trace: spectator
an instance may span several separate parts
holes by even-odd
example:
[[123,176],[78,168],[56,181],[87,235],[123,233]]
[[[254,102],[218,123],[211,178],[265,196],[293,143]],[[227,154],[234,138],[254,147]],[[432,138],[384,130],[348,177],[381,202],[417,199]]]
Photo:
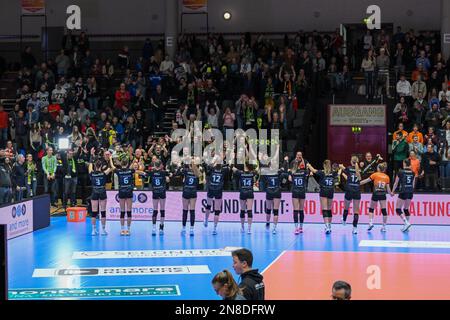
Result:
[[450,121],[447,121],[445,125],[445,131],[444,139],[440,142],[439,147],[438,153],[439,153],[441,157],[440,176],[441,178],[445,178],[446,179],[450,178]]
[[404,127],[408,127],[410,122],[410,121],[408,113],[408,106],[405,101],[405,97],[401,97],[399,102],[395,107],[393,111],[394,115],[394,120],[396,124],[402,123]]
[[253,258],[253,254],[247,249],[239,249],[232,252],[233,262],[233,268],[236,273],[241,276],[241,282],[238,286],[243,290],[243,294],[246,300],[264,300],[265,293],[265,289],[263,281],[263,276],[259,273],[257,269],[252,269]]
[[212,104],[209,104],[209,102],[207,102],[204,110],[207,120],[207,125],[208,123],[211,128],[218,128],[218,126],[219,114],[220,110],[216,103]]
[[380,54],[376,59],[376,64],[378,76],[378,91],[377,95],[380,96],[382,95],[382,90],[384,86],[386,92],[386,96],[390,99],[392,99],[389,88],[390,86],[389,73],[390,59],[388,55],[386,55],[386,50],[383,48],[380,49]]
[[392,143],[393,142],[396,140],[398,133],[401,133],[404,138],[406,139],[408,135],[408,132],[404,130],[404,125],[403,123],[399,123],[397,128],[399,129],[393,133],[393,139]]
[[213,287],[216,293],[224,299],[222,300],[246,300],[242,294],[242,290],[238,286],[230,272],[228,270],[224,270],[216,274],[213,279],[212,282]]
[[433,104],[431,110],[428,111],[425,116],[425,120],[428,127],[432,127],[437,128],[435,127],[440,127],[443,119],[444,119],[444,117],[440,111],[438,106],[435,102],[435,104]]
[[427,87],[425,82],[423,80],[422,82],[422,77],[420,74],[417,78],[417,80],[413,83],[411,88],[412,96],[414,100],[418,99],[421,94],[424,98],[427,94]]
[[165,60],[161,62],[160,69],[161,73],[168,76],[171,75],[174,69],[174,64],[169,55],[167,54],[166,53]]
[[57,57],[56,55],[55,61],[57,68],[57,72],[58,76],[66,76],[70,67],[71,61],[70,63],[70,58],[65,54],[65,50],[63,49],[61,49],[60,53]]
[[413,127],[413,131],[410,132],[407,137],[407,141],[408,143],[412,143],[415,136],[419,137],[418,138],[418,142],[421,144],[425,143],[424,142],[423,135],[419,130],[419,126],[418,124],[414,124]]
[[124,46],[122,50],[118,53],[117,62],[118,66],[122,69],[125,69],[129,67],[130,61],[130,57],[129,50],[128,46]]
[[418,99],[414,101],[413,105],[412,116],[412,120],[414,123],[423,124],[425,120],[425,116],[428,110],[427,102],[424,99],[423,93],[420,93]]
[[448,88],[448,84],[444,82],[443,84],[442,82],[442,89],[439,93],[438,98],[439,96],[439,100],[443,100],[444,96],[446,97],[446,101],[450,101],[450,90]]
[[[376,60],[373,55],[373,51],[369,49],[367,53],[362,61],[361,68],[364,73],[365,77],[366,98],[368,99],[368,98],[372,99],[374,94],[374,73],[376,65]],[[370,31],[368,31],[368,34],[370,34]]]
[[409,159],[411,163],[411,169],[414,173],[416,177],[418,177],[420,173],[420,163],[421,159],[418,159],[416,154],[415,151],[411,150],[409,153]]
[[344,281],[337,281],[333,284],[332,291],[332,299],[335,300],[350,300],[352,291],[350,284]]
[[401,42],[396,42],[396,50],[394,56],[394,67],[396,78],[397,80],[399,74],[404,74],[406,68],[405,63],[406,62],[405,51]]
[[62,170],[64,178],[63,208],[67,208],[68,200],[70,199],[71,206],[73,207],[77,205],[76,196],[76,192],[78,181],[77,163],[74,157],[73,150],[68,150],[67,155],[63,153],[62,161],[63,165]]
[[420,161],[421,159],[421,157],[424,151],[424,148],[423,143],[419,142],[419,138],[418,134],[413,136],[413,140],[410,144],[409,142],[409,152],[414,151],[415,155],[416,155],[418,160]]
[[27,198],[30,198],[36,195],[37,183],[37,168],[36,164],[33,160],[33,155],[31,154],[27,154],[25,166],[26,171],[25,172],[26,178]]
[[8,114],[5,110],[4,112],[4,107],[1,103],[0,105],[0,148],[4,148],[8,139],[9,117]]
[[24,193],[27,187],[26,186],[26,170],[24,166],[25,158],[22,154],[18,154],[16,162],[13,165],[11,176],[12,183],[12,187],[14,191],[14,201],[18,202],[23,200],[24,196]]
[[416,60],[416,65],[418,68],[421,64],[426,72],[427,71],[430,70],[431,66],[430,60],[429,60],[427,56],[426,58],[425,51],[423,50],[420,51],[420,55]]
[[22,54],[21,59],[21,65],[26,68],[31,70],[37,63],[37,61],[31,51],[31,47],[29,46],[27,46]]
[[407,158],[409,153],[409,148],[404,135],[403,136],[400,132],[396,134],[396,139],[392,144],[393,165],[394,176],[396,175],[399,170],[403,167],[403,160]]
[[126,86],[125,83],[121,83],[119,89],[116,91],[115,96],[115,106],[117,109],[121,109],[125,104],[129,104],[131,99],[131,97],[130,92],[126,90]]
[[411,85],[407,79],[406,81],[406,78],[404,74],[402,73],[400,76],[400,80],[398,81],[396,86],[397,94],[401,97],[411,97],[412,89]]
[[12,184],[10,171],[8,170],[6,162],[8,158],[7,157],[4,151],[0,154],[0,205],[6,204],[10,202],[11,202],[12,194]]
[[427,151],[423,155],[421,162],[422,171],[421,175],[425,177],[425,190],[428,191],[434,192],[437,190],[437,186],[438,174],[440,158],[438,153],[434,149],[433,144],[427,144]]
[[21,109],[18,113],[18,117],[16,118],[14,123],[15,131],[15,136],[16,146],[18,150],[22,150],[20,149],[27,150],[28,148],[28,125],[27,121],[24,116],[24,113]]

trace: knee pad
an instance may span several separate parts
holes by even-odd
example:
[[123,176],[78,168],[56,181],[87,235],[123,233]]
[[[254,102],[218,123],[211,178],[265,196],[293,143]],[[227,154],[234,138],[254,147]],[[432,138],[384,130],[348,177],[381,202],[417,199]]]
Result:
[[120,219],[124,219],[125,217],[125,213],[126,212],[122,211],[120,213]]
[[127,217],[130,218],[132,217],[132,212],[131,211],[127,211]]
[[96,212],[92,211],[91,213],[91,217],[96,218],[98,217],[98,211]]
[[248,210],[247,212],[248,218],[253,218],[253,214],[252,210]]
[[208,203],[205,207],[206,210],[211,210],[211,205],[208,205]]
[[381,212],[383,216],[387,216],[387,210],[385,209],[381,209]]
[[106,218],[106,211],[101,211],[101,216],[102,218]]
[[273,215],[276,216],[280,215],[279,214],[279,210],[278,209],[274,209],[273,211]]
[[410,214],[409,209],[404,209],[403,211],[405,215],[406,216],[410,216]]
[[265,212],[268,216],[269,215],[271,214],[271,209],[266,209]]
[[399,208],[398,209],[397,207],[396,212],[399,216],[402,214],[402,210]]
[[219,216],[220,214],[220,210],[216,210],[214,211],[215,215],[215,216]]
[[160,214],[161,218],[164,218],[165,216],[165,210],[160,210]]
[[157,217],[158,211],[159,210],[153,210],[153,212],[152,217],[155,218]]
[[242,210],[240,212],[240,217],[241,219],[245,218],[245,212],[246,211]]
[[369,208],[369,213],[374,213],[374,209],[373,208]]

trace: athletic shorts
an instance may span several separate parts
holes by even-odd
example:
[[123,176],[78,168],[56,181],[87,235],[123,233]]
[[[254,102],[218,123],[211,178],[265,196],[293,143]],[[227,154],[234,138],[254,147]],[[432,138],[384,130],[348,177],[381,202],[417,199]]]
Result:
[[345,200],[349,201],[354,200],[361,200],[361,194],[360,192],[352,191],[346,191],[345,194]]
[[128,199],[133,198],[133,190],[128,189],[122,190],[119,189],[118,195],[119,199]]
[[152,199],[166,199],[166,191],[159,191],[157,192],[153,191],[152,194]]
[[193,191],[183,191],[182,196],[182,198],[187,199],[193,199],[197,198],[197,192]]
[[400,193],[398,197],[399,199],[404,200],[412,200],[413,198],[413,193]]
[[386,194],[373,194],[371,200],[375,202],[380,201],[385,201],[386,199]]
[[270,192],[266,192],[266,200],[281,199],[281,191],[277,192],[273,192],[275,193]]
[[292,198],[295,199],[306,199],[306,194],[303,192],[292,192]]
[[223,191],[215,190],[208,190],[207,194],[207,198],[214,199],[222,199],[223,195]]
[[334,195],[334,192],[333,191],[321,190],[319,194],[320,197],[329,199],[333,199]]
[[242,200],[253,199],[254,197],[254,193],[250,191],[248,192],[240,192],[240,194],[239,199]]
[[107,199],[107,195],[106,191],[102,191],[98,192],[97,191],[93,191],[91,196],[91,200],[105,200]]

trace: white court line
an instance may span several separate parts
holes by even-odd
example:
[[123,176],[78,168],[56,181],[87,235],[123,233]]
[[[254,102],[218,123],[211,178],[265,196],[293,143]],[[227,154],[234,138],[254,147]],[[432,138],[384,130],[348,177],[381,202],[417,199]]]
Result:
[[282,258],[280,257],[288,251],[286,250],[282,251],[277,257],[277,258],[274,259],[261,273],[262,274],[266,271],[280,258]]
[[361,240],[359,243],[359,247],[368,247],[401,248],[420,248],[441,249],[450,249],[450,242],[438,241],[412,241],[390,240]]

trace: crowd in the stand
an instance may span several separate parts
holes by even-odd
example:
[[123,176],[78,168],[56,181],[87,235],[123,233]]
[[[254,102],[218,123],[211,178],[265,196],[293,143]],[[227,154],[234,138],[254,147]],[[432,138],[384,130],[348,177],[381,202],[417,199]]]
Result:
[[[86,200],[86,188],[89,184],[87,164],[94,155],[101,155],[105,160],[128,157],[133,167],[149,168],[158,158],[168,167],[171,149],[176,142],[171,140],[170,133],[177,128],[193,129],[195,120],[201,120],[205,128],[280,129],[282,137],[293,131],[293,117],[288,116],[310,103],[312,97],[322,96],[327,93],[356,89],[352,77],[355,72],[364,71],[366,81],[363,90],[369,100],[385,92],[389,97],[395,93],[389,91],[389,69],[394,69],[399,78],[397,85],[398,104],[392,112],[401,136],[394,133],[393,160],[397,170],[410,151],[421,161],[421,171],[426,172],[426,186],[436,188],[438,177],[449,176],[450,109],[448,84],[450,65],[439,52],[438,42],[432,33],[416,35],[411,31],[404,34],[400,29],[391,37],[382,30],[375,33],[368,32],[361,41],[361,48],[348,48],[344,56],[343,40],[338,31],[332,34],[298,32],[292,39],[286,36],[281,46],[261,35],[244,34],[239,41],[227,41],[220,35],[210,35],[205,43],[193,36],[181,35],[178,40],[178,50],[173,58],[166,53],[163,40],[155,44],[146,39],[139,58],[134,59],[126,45],[114,59],[104,59],[91,53],[89,37],[83,32],[77,36],[67,32],[63,39],[61,52],[46,61],[38,61],[29,46],[21,55],[21,67],[17,81],[17,99],[13,110],[8,114],[0,105],[0,146],[8,156],[2,158],[1,167],[11,174],[14,200],[37,194],[37,183],[44,185],[44,192],[52,191],[66,204],[77,184],[82,192],[81,199]],[[172,99],[177,99],[177,108],[172,118],[165,117]],[[70,148],[62,150],[61,138],[68,138]],[[171,131],[163,132],[166,119],[170,119]],[[405,78],[405,72],[412,69],[412,84]],[[145,187],[147,182],[137,179],[137,188]],[[365,163],[370,165],[371,161],[366,155]]]

